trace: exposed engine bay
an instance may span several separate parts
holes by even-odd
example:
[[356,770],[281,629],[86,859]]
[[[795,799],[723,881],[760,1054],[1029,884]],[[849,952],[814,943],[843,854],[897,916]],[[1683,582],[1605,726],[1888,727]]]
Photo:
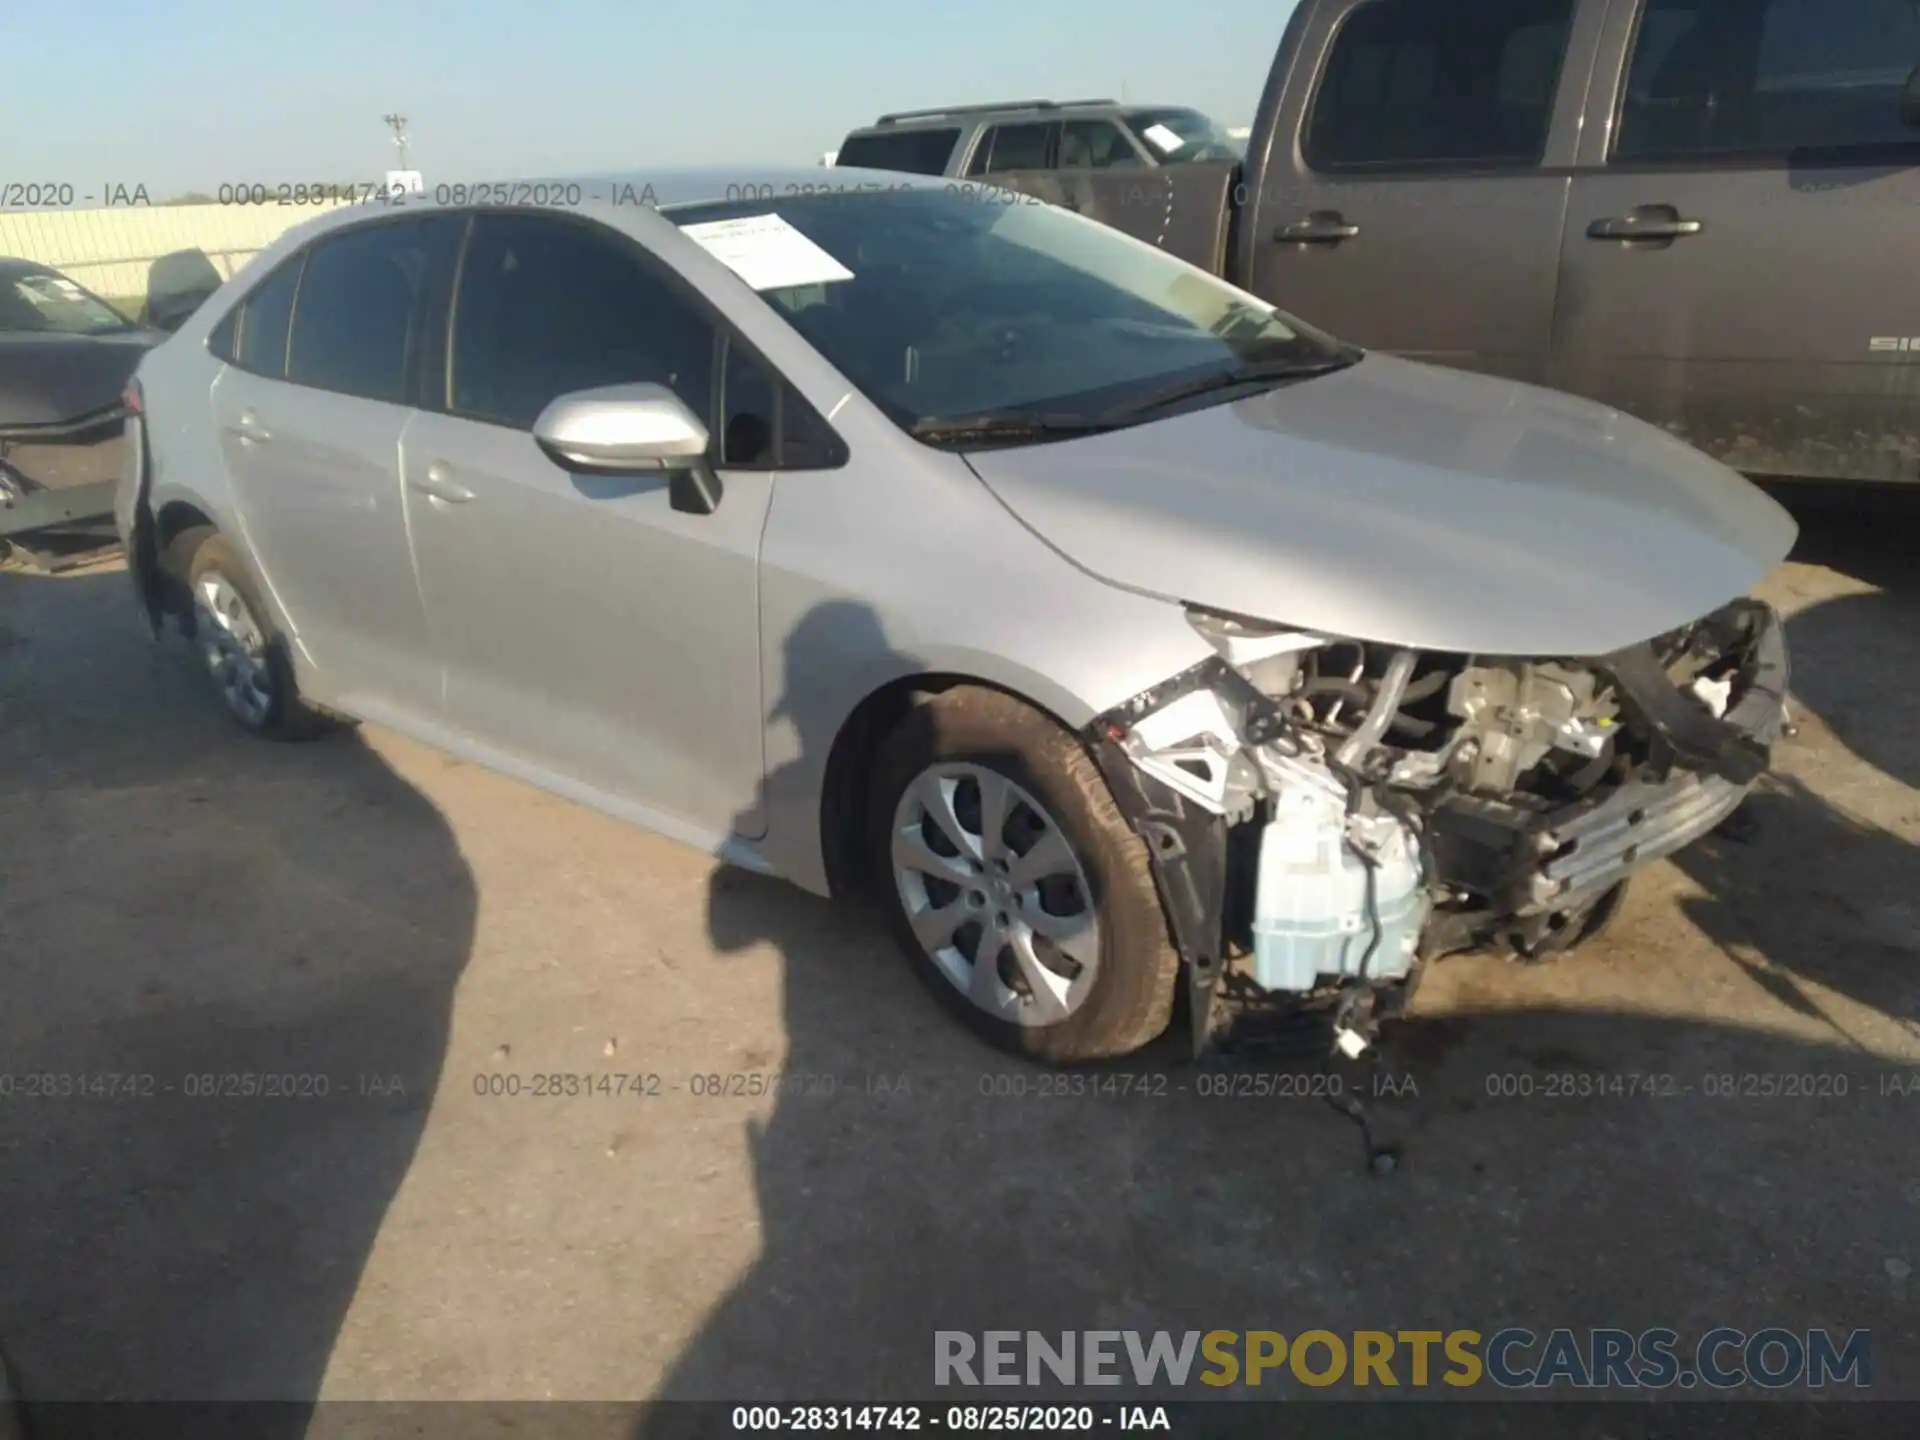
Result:
[[1688,844],[1727,818],[1767,767],[1771,741],[1785,720],[1788,658],[1778,615],[1760,601],[1739,600],[1684,628],[1600,658],[1522,658],[1425,653],[1317,635],[1193,608],[1188,616],[1219,655],[1096,720],[1091,737],[1122,803],[1147,841],[1194,991],[1196,1047],[1204,1046],[1217,995],[1284,1007],[1328,1002],[1356,1036],[1406,1004],[1424,964],[1445,954],[1500,946],[1533,958],[1580,943],[1606,921],[1633,871]]

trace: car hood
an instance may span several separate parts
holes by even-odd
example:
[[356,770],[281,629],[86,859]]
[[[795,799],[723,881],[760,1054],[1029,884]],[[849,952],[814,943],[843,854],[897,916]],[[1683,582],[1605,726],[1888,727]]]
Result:
[[1027,526],[1085,571],[1130,589],[1313,631],[1415,648],[1494,655],[1596,656],[1668,631],[1745,592],[1790,551],[1798,527],[1777,503],[1733,471],[1657,429],[1600,405],[1536,387],[1371,355],[1345,370],[1152,423],[1057,443],[968,454],[978,476]]
[[58,424],[117,405],[126,382],[147,350],[168,338],[163,332],[138,329],[96,336],[0,332],[0,427]]

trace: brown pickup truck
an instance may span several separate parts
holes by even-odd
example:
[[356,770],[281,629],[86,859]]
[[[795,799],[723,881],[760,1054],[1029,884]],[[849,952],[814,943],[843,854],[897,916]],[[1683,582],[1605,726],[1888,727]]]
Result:
[[1300,0],[1283,37],[1243,159],[1151,168],[1130,164],[994,174],[991,180],[1069,206],[1207,266],[1281,308],[1362,346],[1552,386],[1602,401],[1659,425],[1755,476],[1920,483],[1920,6],[1913,0]]

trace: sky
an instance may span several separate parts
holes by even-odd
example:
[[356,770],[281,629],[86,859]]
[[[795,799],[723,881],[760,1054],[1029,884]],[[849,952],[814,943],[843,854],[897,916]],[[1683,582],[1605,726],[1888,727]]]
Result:
[[1102,96],[1198,106],[1226,127],[1248,124],[1294,0],[1104,0],[1097,5],[980,0],[938,5],[876,0],[701,0],[674,4],[605,0],[0,0],[0,181],[145,186],[153,198],[223,185],[377,180],[396,160],[384,113],[407,115],[410,161],[427,183],[695,164],[812,164],[853,128],[888,110],[1010,98]]

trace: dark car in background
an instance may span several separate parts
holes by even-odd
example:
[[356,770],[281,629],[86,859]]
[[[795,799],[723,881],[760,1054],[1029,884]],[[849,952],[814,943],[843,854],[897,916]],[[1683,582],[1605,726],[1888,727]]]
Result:
[[52,556],[68,541],[96,532],[110,542],[112,502],[123,450],[123,388],[144,353],[165,338],[165,333],[139,325],[56,269],[26,260],[0,258],[0,556],[10,546],[37,557]]

